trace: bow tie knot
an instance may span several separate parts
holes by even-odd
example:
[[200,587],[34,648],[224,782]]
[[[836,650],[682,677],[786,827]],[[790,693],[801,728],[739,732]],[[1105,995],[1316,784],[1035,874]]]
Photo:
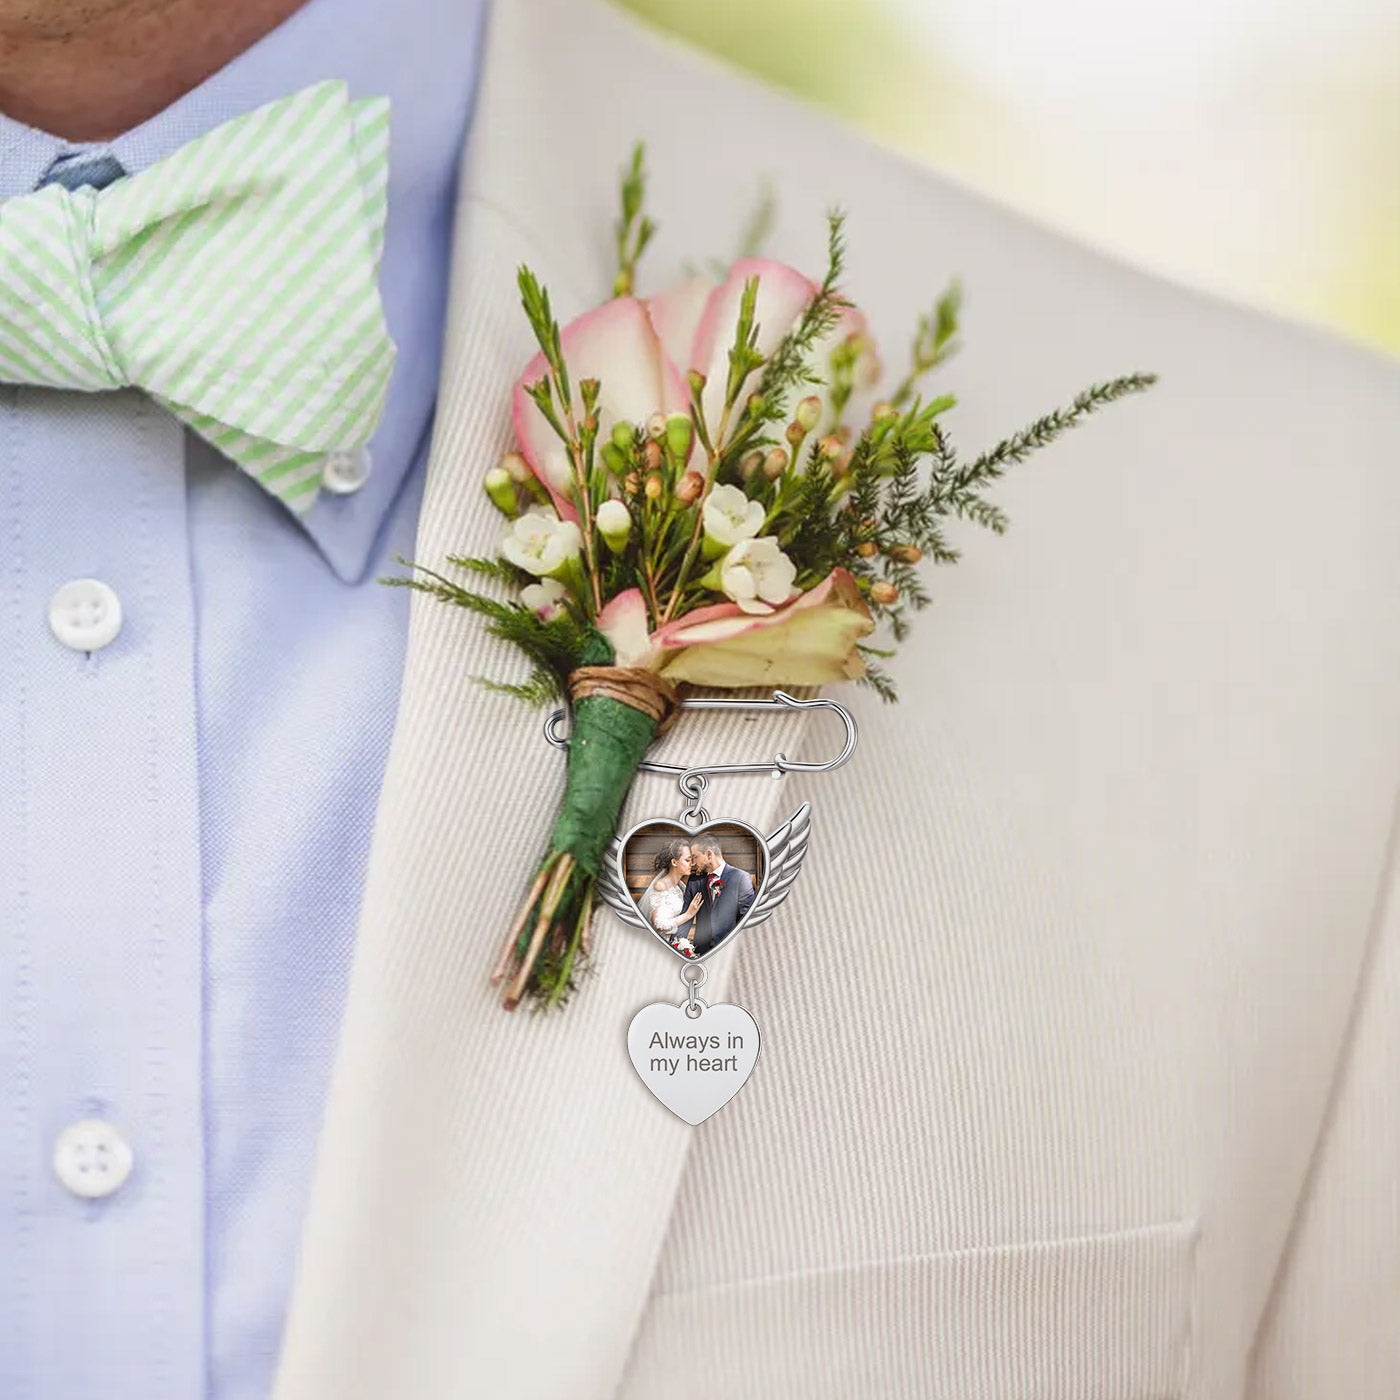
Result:
[[350,100],[343,80],[327,80],[223,124],[142,172],[100,188],[50,185],[0,204],[0,380],[93,392],[135,386],[146,392],[297,511],[315,501],[326,454],[364,446],[379,424],[395,357],[377,285],[387,207],[388,99]]
[[[106,333],[93,282],[94,253],[96,246],[96,191],[86,186],[74,192],[54,184],[0,207],[0,265],[7,269],[6,294],[0,304],[8,330],[0,367],[5,381],[92,392],[127,387],[131,382],[120,365]],[[28,354],[11,354],[10,342]]]

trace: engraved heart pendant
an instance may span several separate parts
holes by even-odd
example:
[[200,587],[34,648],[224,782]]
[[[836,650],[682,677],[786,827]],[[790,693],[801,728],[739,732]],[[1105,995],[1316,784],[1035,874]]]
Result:
[[756,1022],[744,1008],[726,1002],[710,1006],[699,1000],[691,1003],[698,1013],[690,1016],[687,1003],[654,1003],[639,1010],[628,1029],[628,1050],[635,1068],[646,1086],[665,1107],[694,1127],[722,1108],[747,1083],[759,1054],[760,1038]]

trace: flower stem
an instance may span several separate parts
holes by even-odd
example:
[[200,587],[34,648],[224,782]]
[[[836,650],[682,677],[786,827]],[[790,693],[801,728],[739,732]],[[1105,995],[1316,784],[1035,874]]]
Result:
[[660,610],[656,595],[656,586],[652,562],[643,552],[643,559],[645,594],[652,629],[660,625]]
[[589,951],[593,888],[590,884],[582,900],[579,913],[557,978],[546,1000],[546,1006],[553,1006],[559,1003],[569,990],[570,978],[576,957],[580,953],[586,957]]
[[724,442],[733,405],[727,402],[721,416],[718,431],[713,441],[716,445],[709,447],[705,485],[696,506],[696,515],[691,538],[665,611],[661,621],[663,625],[671,621],[680,602],[687,579],[699,549],[703,530],[704,504],[713,486],[722,454],[720,445]]
[[574,856],[567,851],[550,858],[545,867],[553,866],[538,913],[530,941],[523,959],[505,993],[502,1004],[508,1009],[515,1009],[525,992],[530,976],[544,943],[556,910],[567,886],[569,876],[574,866]]
[[591,493],[583,458],[583,448],[580,441],[571,402],[565,402],[565,420],[570,436],[568,448],[573,467],[582,521],[581,532],[593,602],[593,617],[602,611],[601,585],[595,550]]
[[500,982],[509,970],[517,955],[519,937],[527,919],[540,897],[551,869],[552,857],[544,862],[526,899],[517,914],[503,945],[496,965],[491,975],[491,982]]

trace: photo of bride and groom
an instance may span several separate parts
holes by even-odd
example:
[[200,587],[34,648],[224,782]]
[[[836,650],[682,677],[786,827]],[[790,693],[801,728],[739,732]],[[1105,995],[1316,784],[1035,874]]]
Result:
[[626,854],[628,884],[647,923],[677,951],[688,957],[700,957],[713,950],[733,931],[755,901],[757,884],[761,881],[761,852],[751,833],[737,827],[722,838],[711,830],[692,837],[639,832],[629,841]]

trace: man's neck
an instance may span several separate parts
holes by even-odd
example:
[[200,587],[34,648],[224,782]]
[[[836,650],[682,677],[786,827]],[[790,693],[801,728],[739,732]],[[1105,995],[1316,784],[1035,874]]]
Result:
[[262,38],[301,6],[305,0],[95,0],[61,0],[37,6],[30,0],[0,0],[0,110],[14,120],[75,142],[98,142],[112,139],[157,114]]

